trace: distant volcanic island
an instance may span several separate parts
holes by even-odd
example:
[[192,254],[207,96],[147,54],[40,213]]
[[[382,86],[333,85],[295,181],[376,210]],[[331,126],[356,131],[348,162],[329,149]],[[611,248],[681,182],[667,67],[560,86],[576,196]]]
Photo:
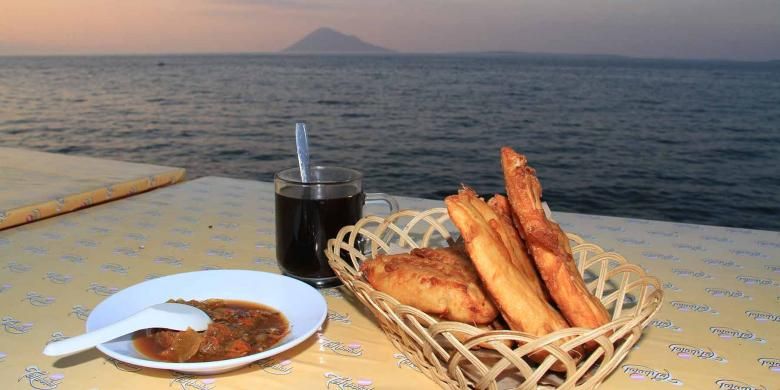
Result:
[[368,43],[354,36],[341,33],[330,28],[322,27],[310,33],[297,42],[283,50],[282,53],[301,54],[340,54],[357,53],[355,54],[370,53],[380,54],[385,53],[395,53],[392,50]]

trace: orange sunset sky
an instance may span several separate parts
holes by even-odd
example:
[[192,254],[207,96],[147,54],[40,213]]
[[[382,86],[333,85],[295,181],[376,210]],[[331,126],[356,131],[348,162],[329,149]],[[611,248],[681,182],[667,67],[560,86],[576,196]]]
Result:
[[539,52],[616,54],[645,57],[696,58],[719,58],[745,60],[780,59],[780,0],[624,0],[488,0],[482,1],[450,0],[96,0],[0,0],[0,55],[270,52],[281,50],[317,27],[328,26],[375,44],[404,52],[430,52],[508,50]]

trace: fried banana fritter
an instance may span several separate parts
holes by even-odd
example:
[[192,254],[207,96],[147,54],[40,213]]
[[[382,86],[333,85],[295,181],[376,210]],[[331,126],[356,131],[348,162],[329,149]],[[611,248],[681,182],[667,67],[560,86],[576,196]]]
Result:
[[392,296],[400,302],[418,308],[424,312],[450,320],[473,324],[487,324],[495,320],[498,314],[496,307],[484,291],[478,276],[471,262],[455,249],[447,248],[432,249],[428,248],[413,249],[410,254],[381,255],[363,262],[360,269],[373,287]]
[[542,189],[534,169],[528,166],[526,157],[505,146],[500,150],[507,192],[511,207],[521,229],[521,235],[525,240],[540,275],[553,300],[571,326],[595,329],[611,321],[609,314],[600,301],[588,291],[573,259],[568,239],[558,224],[549,220],[544,212],[541,201]]

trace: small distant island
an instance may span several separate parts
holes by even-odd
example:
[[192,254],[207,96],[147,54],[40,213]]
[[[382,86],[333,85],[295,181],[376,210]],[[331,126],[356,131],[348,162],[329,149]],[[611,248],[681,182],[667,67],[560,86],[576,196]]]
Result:
[[330,28],[322,27],[310,33],[295,43],[283,50],[282,53],[321,54],[375,53],[379,54],[386,53],[394,53],[395,51],[366,42],[355,36],[345,34]]

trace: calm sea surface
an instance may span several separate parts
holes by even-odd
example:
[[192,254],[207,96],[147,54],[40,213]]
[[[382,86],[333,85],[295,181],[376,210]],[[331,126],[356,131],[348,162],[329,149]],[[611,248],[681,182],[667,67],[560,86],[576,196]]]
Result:
[[314,162],[360,168],[366,173],[366,190],[438,199],[455,192],[462,181],[483,193],[504,192],[498,154],[500,145],[509,145],[526,154],[540,176],[548,202],[554,210],[773,230],[780,231],[780,64],[580,58],[489,56],[323,56],[218,55],[210,56],[152,56],[0,58],[0,146],[32,148],[45,151],[186,167],[190,178],[212,175],[270,181],[274,171],[294,165],[294,121],[307,120]]

